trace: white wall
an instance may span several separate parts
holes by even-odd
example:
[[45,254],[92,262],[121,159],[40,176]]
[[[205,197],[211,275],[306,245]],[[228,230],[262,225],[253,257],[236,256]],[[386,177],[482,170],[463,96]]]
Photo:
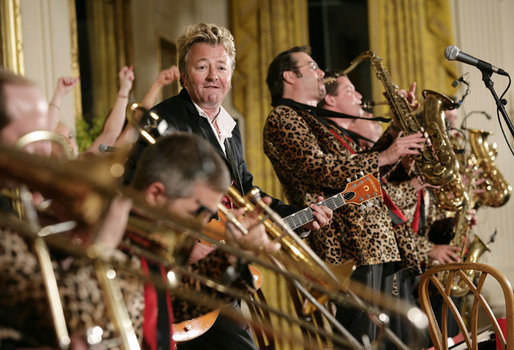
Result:
[[[207,0],[191,0],[187,1],[173,0],[132,0],[132,17],[134,48],[134,66],[136,78],[135,91],[135,96],[140,99],[145,93],[159,73],[158,48],[160,35],[168,40],[176,43],[176,39],[181,35],[185,26],[199,22],[214,23],[229,28],[229,4],[228,0],[211,1]],[[239,115],[232,106],[230,93],[223,105],[234,117]]]
[[[48,100],[53,96],[57,81],[60,76],[71,76],[71,45],[70,22],[68,10],[68,0],[21,0],[20,5],[22,20],[22,35],[26,77],[33,81],[41,88]],[[61,119],[74,130],[75,115],[74,109],[73,94],[70,94],[63,102],[61,109]]]
[[[514,12],[514,0],[452,0],[455,29],[455,44],[464,52],[502,68],[514,76],[514,41],[512,37],[514,30],[514,22],[511,17]],[[494,100],[490,92],[484,85],[480,71],[476,68],[469,65],[459,64],[460,73],[470,72],[471,93],[463,104],[467,113],[476,110],[484,110],[492,116],[492,121],[475,114],[468,119],[468,127],[489,130],[495,133],[489,138],[497,143],[499,152],[496,162],[499,168],[510,184],[514,186],[514,157],[509,150],[500,128],[496,115],[496,110]],[[514,281],[514,199],[511,198],[507,204],[500,208],[481,208],[478,212],[479,223],[474,232],[484,239],[488,239],[497,227],[498,233],[495,243],[491,245],[492,253],[486,253],[481,261],[494,266],[507,275],[510,281]],[[493,75],[494,86],[498,96],[503,92],[508,82],[507,78],[497,75]],[[508,103],[506,108],[509,115],[514,118],[514,91],[512,86],[506,96]],[[493,304],[501,305],[500,295],[497,287],[490,286],[488,290]],[[505,133],[509,135],[508,128],[504,125]],[[513,144],[513,138],[508,136],[509,141]]]
[[[228,0],[190,0],[186,1],[172,0],[131,0],[134,52],[134,62],[128,62],[134,66],[136,77],[134,90],[136,98],[141,99],[159,73],[159,59],[158,40],[160,35],[171,41],[175,41],[181,34],[184,27],[201,21],[215,23],[229,27],[229,11]],[[68,5],[68,0],[21,0],[22,29],[26,76],[37,83],[50,101],[59,77],[72,74],[71,49],[71,35]],[[75,121],[73,93],[64,100],[61,112],[61,117],[73,130]],[[232,106],[230,95],[223,105],[233,114],[238,115]]]

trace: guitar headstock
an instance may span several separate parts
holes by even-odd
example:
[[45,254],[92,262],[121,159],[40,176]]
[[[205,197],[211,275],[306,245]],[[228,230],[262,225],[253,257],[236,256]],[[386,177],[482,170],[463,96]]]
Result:
[[358,205],[368,201],[374,198],[382,197],[382,193],[379,180],[371,174],[369,173],[347,184],[344,191],[341,193],[346,203],[350,203]]

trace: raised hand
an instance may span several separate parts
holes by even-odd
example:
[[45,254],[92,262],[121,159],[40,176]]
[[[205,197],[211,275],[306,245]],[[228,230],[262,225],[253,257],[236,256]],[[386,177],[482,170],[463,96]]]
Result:
[[58,90],[58,92],[63,96],[67,95],[73,88],[78,82],[81,79],[78,77],[74,78],[69,76],[65,76],[58,78],[56,90],[56,94]]
[[179,78],[179,71],[177,67],[178,66],[172,65],[171,67],[165,70],[161,71],[157,80],[157,82],[164,86],[170,84]]
[[135,76],[132,67],[130,67],[124,66],[120,71],[118,75],[119,79],[119,89],[118,94],[122,97],[127,97],[130,92],[132,88],[133,80],[134,82]]

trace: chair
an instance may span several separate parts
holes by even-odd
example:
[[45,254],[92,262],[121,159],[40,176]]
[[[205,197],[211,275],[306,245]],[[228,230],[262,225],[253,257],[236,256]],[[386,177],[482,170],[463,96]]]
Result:
[[[480,307],[485,311],[497,339],[501,345],[502,349],[514,349],[514,326],[513,322],[514,308],[514,298],[511,285],[504,275],[496,269],[485,264],[465,262],[439,265],[432,267],[421,276],[419,288],[419,299],[421,307],[428,316],[430,336],[436,350],[448,349],[448,309],[453,314],[465,341],[468,349],[478,350],[478,316]],[[503,292],[505,303],[506,324],[507,324],[505,335],[501,331],[497,321],[482,293],[482,289],[488,276],[494,278],[499,284]],[[452,284],[454,284],[455,278],[459,278],[470,290],[474,297],[470,309],[470,332],[466,326],[460,313],[450,297],[452,293]],[[429,297],[434,293],[440,294],[443,300],[440,326],[437,321]],[[471,269],[475,271],[474,277],[469,278]]]

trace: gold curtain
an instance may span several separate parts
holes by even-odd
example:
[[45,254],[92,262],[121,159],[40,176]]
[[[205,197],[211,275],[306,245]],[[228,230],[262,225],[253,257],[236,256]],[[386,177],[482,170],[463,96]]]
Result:
[[[280,198],[282,193],[279,182],[270,163],[263,151],[263,143],[262,134],[265,121],[267,116],[271,110],[271,100],[267,86],[265,82],[268,66],[278,53],[297,45],[308,45],[308,29],[307,0],[231,0],[231,31],[234,35],[237,53],[235,74],[233,80],[233,89],[232,93],[234,106],[244,117],[244,138],[246,157],[248,166],[254,177],[254,183],[258,185],[269,194]],[[271,274],[264,274],[262,289],[269,304],[293,315],[294,311],[283,279],[279,279]],[[295,347],[286,343],[279,341],[275,344],[277,349],[294,349]],[[280,319],[273,318],[273,322],[284,325]],[[292,330],[299,336],[299,329]]]
[[[69,0],[72,42],[72,64],[73,73],[77,74],[79,67],[81,72],[87,75],[88,84],[81,83],[81,94],[87,104],[83,106],[83,111],[77,110],[77,140],[81,151],[85,150],[101,132],[105,119],[116,99],[119,84],[118,73],[123,66],[130,64],[132,57],[131,41],[130,0],[114,0],[110,1],[98,0]],[[80,47],[87,47],[87,52],[80,52],[77,40],[84,40],[88,44]],[[78,24],[75,9],[80,5],[83,17]],[[81,27],[81,33],[77,31],[79,23]]]
[[19,0],[2,0],[0,3],[0,66],[18,74],[24,75],[24,70],[23,47],[22,41],[21,18],[20,7]]
[[[370,49],[384,59],[384,65],[390,70],[392,81],[401,88],[408,89],[412,81],[417,81],[417,97],[420,98],[422,89],[429,89],[450,95],[454,94],[455,90],[451,86],[452,81],[457,78],[457,71],[456,64],[446,60],[444,56],[444,49],[453,43],[451,8],[449,0],[368,0],[370,43]],[[381,100],[382,87],[377,79],[372,79],[374,100]]]
[[116,99],[119,84],[118,77],[118,71],[127,64],[129,57],[127,57],[127,40],[126,36],[128,32],[125,28],[125,1],[121,0],[112,1],[95,0],[85,2],[88,25],[87,26],[89,50],[88,62],[84,62],[84,64],[90,64],[91,70],[91,85],[93,96],[93,114],[94,118],[104,118]]
[[244,132],[246,159],[250,170],[254,176],[254,182],[271,195],[281,197],[280,185],[274,173],[272,166],[263,152],[262,133],[265,120],[271,109],[271,101],[265,80],[268,66],[274,57],[279,53],[294,46],[308,44],[308,29],[307,0],[231,0],[231,30],[234,35],[237,53],[236,69],[233,81],[233,102],[235,107],[244,117]]

